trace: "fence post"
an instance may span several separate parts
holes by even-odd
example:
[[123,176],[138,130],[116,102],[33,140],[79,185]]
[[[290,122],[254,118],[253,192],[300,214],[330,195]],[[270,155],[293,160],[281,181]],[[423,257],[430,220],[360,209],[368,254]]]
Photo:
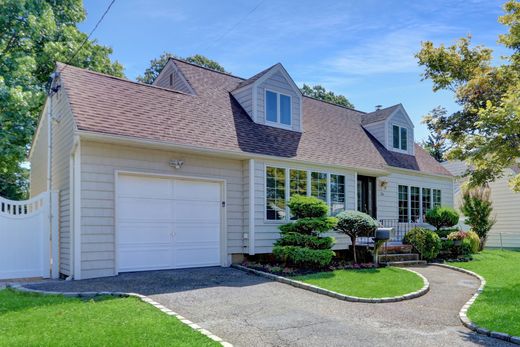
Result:
[[59,277],[59,230],[58,226],[59,222],[59,210],[58,205],[59,201],[58,196],[58,191],[50,191],[50,197],[49,201],[51,202],[50,206],[51,210],[50,217],[50,238],[51,260],[52,264],[51,271],[51,278],[56,279]]
[[41,215],[41,228],[42,233],[41,238],[42,240],[41,247],[43,247],[42,254],[42,271],[41,276],[44,278],[50,278],[50,258],[51,246],[50,242],[51,238],[51,229],[50,225],[51,217],[51,192],[45,192],[42,198],[43,202],[43,212]]

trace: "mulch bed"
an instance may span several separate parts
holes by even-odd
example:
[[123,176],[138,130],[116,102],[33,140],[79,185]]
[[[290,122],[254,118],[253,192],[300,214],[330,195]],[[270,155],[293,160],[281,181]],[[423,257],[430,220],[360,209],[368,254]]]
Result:
[[311,274],[339,270],[348,270],[371,269],[379,267],[372,263],[353,264],[342,260],[334,260],[327,267],[319,268],[303,268],[286,266],[285,264],[277,263],[263,263],[251,261],[244,261],[241,265],[254,269],[286,277]]

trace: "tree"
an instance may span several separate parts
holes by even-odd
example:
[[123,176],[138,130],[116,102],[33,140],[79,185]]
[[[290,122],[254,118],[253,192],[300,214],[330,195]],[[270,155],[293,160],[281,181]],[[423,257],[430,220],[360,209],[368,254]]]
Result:
[[27,169],[23,166],[46,95],[46,84],[57,61],[66,62],[72,65],[118,76],[123,76],[123,68],[119,63],[110,61],[111,48],[97,44],[95,40],[85,41],[88,36],[77,29],[76,24],[84,20],[86,15],[81,0],[36,1],[2,0],[0,7],[0,179],[0,195],[13,199],[21,199],[27,195]]
[[357,237],[366,237],[373,236],[379,224],[369,215],[358,211],[344,211],[337,216],[338,220],[335,231],[346,234],[350,237],[352,246],[354,263],[357,263],[356,248],[356,241]]
[[[445,156],[448,149],[446,142],[446,140],[441,132],[433,128],[431,124],[427,121],[423,121],[427,126],[430,133],[426,141],[422,141],[421,146],[434,158],[439,162],[445,161]],[[431,111],[429,115],[425,116],[425,120],[427,119],[436,118],[447,115],[447,110],[439,105]]]
[[[448,47],[441,45],[436,47],[429,41],[422,43],[422,48],[416,55],[420,65],[424,67],[423,79],[430,79],[433,83],[433,91],[446,90],[453,92],[461,109],[450,115],[438,114],[426,119],[428,125],[450,142],[451,148],[448,153],[448,158],[466,161],[470,170],[469,185],[473,187],[481,186],[502,176],[505,168],[516,166],[520,158],[520,1],[510,0],[504,4],[505,15],[499,17],[499,21],[508,28],[508,33],[499,36],[499,42],[512,50],[512,54],[506,58],[506,63],[496,66],[492,66],[492,50],[481,46],[471,47],[471,37],[461,39],[455,44]],[[520,191],[520,173],[511,179],[510,184],[513,190]]]
[[323,86],[319,85],[310,86],[305,83],[301,89],[300,89],[303,95],[311,97],[345,107],[350,108],[354,108],[354,106],[346,97],[342,95],[338,95],[331,91],[327,91]]
[[148,84],[152,84],[155,80],[170,58],[174,58],[186,61],[193,64],[211,69],[217,71],[230,74],[219,63],[206,57],[202,55],[198,54],[184,58],[179,57],[172,53],[168,52],[163,52],[159,57],[151,60],[150,65],[145,71],[143,75],[136,78],[139,82]]
[[320,234],[331,230],[336,225],[336,218],[327,216],[329,209],[327,204],[321,200],[315,197],[311,197],[295,195],[289,200],[289,205],[292,214],[297,220],[293,222],[280,226],[281,233],[273,248],[273,253],[278,259],[290,264],[300,266],[322,267],[328,265],[335,254],[331,249],[335,241],[332,237],[324,237]]
[[461,207],[462,214],[466,217],[464,222],[471,227],[471,230],[475,232],[480,239],[480,251],[484,248],[488,233],[491,229],[495,222],[495,221],[491,216],[492,210],[492,203],[490,197],[490,189],[487,187],[481,187],[469,189],[466,186],[463,190],[463,199]]
[[425,221],[429,224],[435,227],[438,232],[443,228],[449,228],[455,226],[459,221],[459,213],[455,209],[446,206],[442,207],[441,206],[437,206],[432,209],[428,210],[425,215]]

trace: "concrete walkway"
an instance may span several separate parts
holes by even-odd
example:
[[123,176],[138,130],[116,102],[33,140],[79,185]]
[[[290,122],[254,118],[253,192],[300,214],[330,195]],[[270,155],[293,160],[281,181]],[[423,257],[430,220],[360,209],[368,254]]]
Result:
[[510,344],[473,333],[461,325],[458,318],[458,311],[480,285],[475,278],[452,270],[430,266],[413,268],[429,279],[431,287],[430,292],[424,296],[413,300],[395,303],[377,304],[367,304],[346,302],[254,276],[229,268],[214,268],[130,273],[111,278],[29,285],[33,288],[66,291],[132,291],[145,294],[237,346],[408,346],[509,346]]

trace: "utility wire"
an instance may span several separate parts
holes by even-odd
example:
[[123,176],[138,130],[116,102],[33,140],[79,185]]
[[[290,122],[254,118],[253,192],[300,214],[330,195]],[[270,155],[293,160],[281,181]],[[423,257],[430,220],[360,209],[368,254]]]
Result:
[[79,48],[75,51],[71,58],[67,61],[66,65],[59,71],[61,73],[72,61],[77,55],[87,42],[88,42],[92,35],[98,27],[105,17],[106,15],[109,11],[116,0],[112,0],[108,6],[105,11],[97,22],[93,29],[90,32],[86,38],[82,43]]

